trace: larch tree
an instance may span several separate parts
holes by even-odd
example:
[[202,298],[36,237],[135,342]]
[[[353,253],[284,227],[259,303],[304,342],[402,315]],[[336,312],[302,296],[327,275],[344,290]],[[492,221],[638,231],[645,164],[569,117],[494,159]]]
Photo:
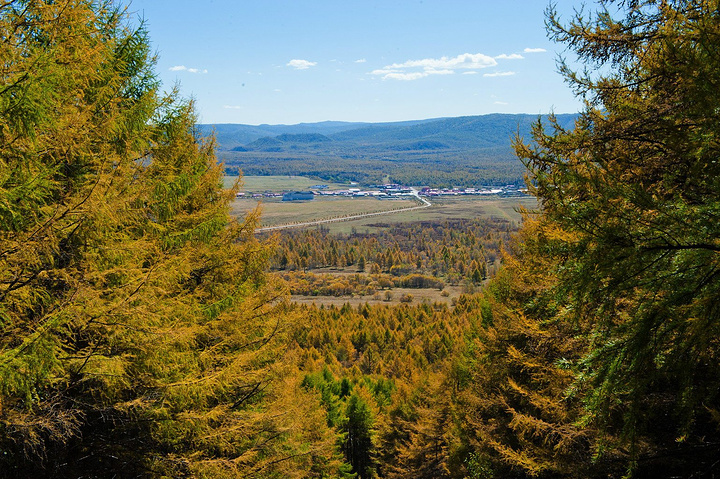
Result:
[[521,231],[504,254],[503,267],[486,288],[470,305],[462,306],[477,314],[464,351],[457,362],[459,382],[457,405],[461,442],[467,449],[460,473],[470,477],[573,477],[578,478],[609,477],[620,468],[618,459],[594,458],[594,447],[599,443],[597,430],[582,424],[582,394],[573,390],[575,376],[573,366],[587,351],[586,322],[573,317],[563,295],[557,293],[557,260],[547,253],[548,244],[568,238],[567,233],[528,216]]
[[268,247],[254,239],[255,214],[240,222],[230,219],[227,209],[236,189],[223,189],[223,171],[214,158],[213,142],[197,138],[192,104],[159,92],[146,30],[132,26],[127,11],[113,3],[88,0],[17,0],[0,3],[0,452],[0,477],[94,477],[112,472],[115,477],[161,476],[244,477],[321,477],[338,465],[324,419],[285,373],[278,359],[283,352],[288,321],[282,301],[285,292],[265,275]]
[[573,130],[537,123],[532,144],[517,143],[517,153],[529,166],[531,183],[542,205],[544,225],[564,233],[547,242],[546,253],[558,260],[556,293],[564,298],[568,321],[588,321],[588,351],[577,364],[575,387],[584,392],[585,424],[601,429],[617,440],[599,449],[628,448],[631,468],[646,474],[692,473],[702,474],[717,466],[720,377],[720,131],[720,5],[717,0],[630,0],[601,2],[596,12],[579,13],[565,24],[551,8],[547,21],[552,36],[575,54],[584,71],[574,71],[569,63],[560,62],[563,75],[587,104]]

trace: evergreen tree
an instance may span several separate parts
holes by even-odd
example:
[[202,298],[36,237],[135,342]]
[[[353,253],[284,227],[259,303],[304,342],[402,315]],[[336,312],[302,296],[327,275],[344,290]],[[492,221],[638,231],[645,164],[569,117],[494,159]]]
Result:
[[517,144],[517,152],[530,168],[530,179],[543,208],[543,221],[554,233],[544,253],[558,259],[556,292],[571,313],[566,320],[589,323],[589,351],[578,364],[576,388],[586,393],[586,423],[600,428],[618,439],[614,446],[628,447],[632,458],[631,467],[642,467],[643,474],[704,473],[717,465],[718,447],[717,419],[720,408],[720,346],[716,338],[720,337],[720,255],[720,139],[720,94],[720,4],[715,0],[636,0],[601,2],[600,10],[590,15],[579,14],[566,25],[550,10],[549,23],[552,36],[569,47],[587,67],[583,72],[573,72],[567,63],[560,68],[587,106],[573,130],[537,124],[532,145]]
[[337,465],[322,415],[314,413],[278,364],[287,329],[281,290],[264,274],[268,249],[253,237],[254,215],[241,223],[229,219],[228,207],[235,190],[222,190],[222,167],[215,162],[212,142],[197,139],[192,104],[178,100],[177,94],[160,95],[145,29],[132,27],[124,10],[108,2],[17,0],[0,4],[0,332],[0,476],[23,477],[136,476],[300,476],[313,469],[319,477]]
[[374,476],[375,466],[375,445],[376,441],[373,412],[369,404],[369,394],[360,395],[354,391],[348,399],[346,411],[346,420],[342,427],[345,437],[343,448],[348,461],[353,467],[353,471],[357,473],[359,478],[367,479]]

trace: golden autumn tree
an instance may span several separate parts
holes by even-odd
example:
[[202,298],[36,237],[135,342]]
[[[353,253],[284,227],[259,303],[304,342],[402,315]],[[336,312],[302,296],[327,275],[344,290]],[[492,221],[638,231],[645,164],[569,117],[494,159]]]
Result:
[[479,363],[474,412],[479,448],[518,475],[580,476],[703,477],[717,472],[720,406],[720,316],[719,167],[720,3],[710,0],[633,0],[600,2],[596,10],[581,12],[565,23],[551,8],[547,21],[553,39],[563,42],[585,68],[580,72],[561,62],[561,71],[586,104],[573,129],[537,122],[532,143],[517,142],[515,150],[528,167],[531,185],[543,208],[538,224],[526,226],[521,254],[494,285],[493,325],[481,337]]
[[320,477],[338,465],[323,416],[297,385],[287,379],[278,360],[283,350],[287,320],[282,303],[283,291],[265,276],[267,248],[253,237],[254,215],[240,223],[228,217],[228,205],[235,191],[222,189],[222,167],[215,162],[213,143],[196,137],[192,104],[160,93],[145,29],[131,26],[126,11],[110,2],[18,0],[0,3],[0,452],[0,477],[69,477],[107,475],[118,477],[156,476],[249,477]]
[[612,477],[612,473],[622,469],[619,458],[594,458],[594,451],[600,440],[597,430],[582,425],[584,396],[573,388],[576,380],[576,364],[587,352],[587,322],[581,318],[574,318],[563,294],[557,294],[557,260],[546,251],[550,244],[571,239],[570,235],[540,218],[526,217],[523,228],[505,253],[503,267],[484,292],[461,307],[479,313],[473,331],[454,368],[465,373],[466,378],[457,398],[459,428],[463,431],[462,443],[468,448],[460,472],[471,477]]
[[460,402],[460,424],[466,424],[468,452],[467,475],[487,477],[709,477],[718,472],[720,400],[720,316],[719,167],[720,2],[708,0],[608,0],[565,21],[551,7],[547,21],[552,38],[565,44],[584,68],[577,72],[561,61],[561,71],[586,104],[573,129],[565,129],[553,121],[536,124],[531,143],[516,142],[516,153],[528,165],[530,184],[542,207],[537,219],[524,225],[519,242],[484,296],[481,325],[466,351],[473,377]]
[[590,349],[580,365],[579,381],[587,390],[587,422],[617,434],[634,459],[631,468],[701,474],[720,453],[717,444],[720,374],[718,366],[720,319],[718,314],[720,253],[719,195],[720,190],[718,92],[720,81],[720,3],[712,0],[603,2],[597,12],[562,22],[553,11],[548,19],[553,38],[566,44],[589,69],[576,73],[563,64],[562,71],[587,104],[574,130],[536,128],[534,146],[520,146],[517,151],[530,168],[547,220],[571,234],[573,239],[553,244],[561,259],[558,291],[565,291],[575,315],[591,317]]

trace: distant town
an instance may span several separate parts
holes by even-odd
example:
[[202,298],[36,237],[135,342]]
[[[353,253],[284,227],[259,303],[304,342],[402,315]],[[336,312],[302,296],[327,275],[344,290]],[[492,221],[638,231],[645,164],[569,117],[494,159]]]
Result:
[[352,187],[345,189],[330,190],[327,185],[320,184],[311,186],[308,190],[275,192],[267,191],[261,193],[255,192],[240,192],[235,195],[239,198],[280,198],[284,201],[304,201],[313,200],[316,196],[323,197],[372,197],[382,200],[389,200],[420,196],[429,197],[461,196],[468,195],[522,196],[528,193],[526,188],[513,185],[482,187],[472,187],[436,188],[424,187],[420,189],[397,184],[372,185],[366,188]]

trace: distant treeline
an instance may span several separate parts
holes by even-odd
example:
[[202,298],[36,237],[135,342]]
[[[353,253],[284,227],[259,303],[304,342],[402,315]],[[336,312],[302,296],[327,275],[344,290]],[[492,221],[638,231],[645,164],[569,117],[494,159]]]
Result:
[[[265,125],[260,127],[247,125],[198,125],[199,134],[216,134],[219,160],[224,163],[229,174],[236,175],[239,169],[246,175],[305,175],[328,181],[355,181],[366,185],[386,180],[412,185],[426,185],[436,187],[518,184],[523,182],[525,168],[515,155],[511,145],[514,138],[528,137],[533,124],[539,119],[536,115],[508,115],[494,114],[489,115],[379,124],[357,124],[323,123],[287,126],[283,125]],[[564,127],[570,127],[578,115],[557,115],[556,121]]]
[[435,187],[467,186],[472,187],[488,185],[523,184],[525,171],[524,165],[508,152],[493,156],[486,153],[479,153],[457,151],[426,154],[411,152],[401,155],[372,158],[345,156],[312,156],[308,154],[289,157],[286,153],[261,152],[222,152],[226,174],[235,176],[240,172],[245,175],[256,176],[283,175],[299,175],[312,177],[327,181],[344,182],[353,181],[363,184],[374,184],[388,181],[409,185],[419,185]]

